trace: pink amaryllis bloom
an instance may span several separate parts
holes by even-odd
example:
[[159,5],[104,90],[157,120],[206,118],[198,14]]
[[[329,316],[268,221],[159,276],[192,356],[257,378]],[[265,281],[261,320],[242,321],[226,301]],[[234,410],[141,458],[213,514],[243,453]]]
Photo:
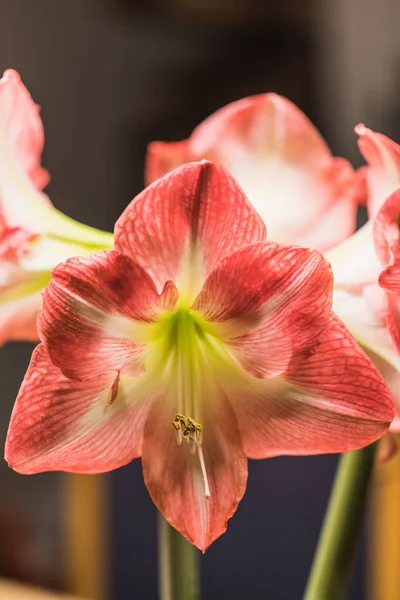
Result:
[[210,159],[224,166],[237,180],[254,206],[268,226],[269,238],[276,241],[307,246],[324,251],[340,243],[355,231],[357,205],[364,190],[362,178],[345,159],[333,157],[325,141],[305,115],[290,101],[274,93],[268,93],[242,99],[232,103],[219,110],[196,128],[189,139],[176,143],[154,142],[148,148],[146,175],[148,184],[176,167],[192,160]]
[[[398,187],[400,183],[400,146],[382,134],[374,132],[363,125],[357,125],[356,130],[359,136],[359,146],[368,164],[365,170],[368,193],[368,209],[370,220],[354,235],[341,245],[326,254],[332,265],[335,279],[333,299],[334,310],[346,324],[377,365],[384,376],[396,400],[398,416],[400,413],[400,306],[399,297],[400,287],[397,283],[400,275],[400,238],[399,234],[400,194]],[[396,417],[391,426],[392,431],[400,431],[400,418]]]
[[56,210],[42,190],[49,180],[48,173],[41,166],[41,158],[44,142],[43,126],[39,114],[39,107],[33,102],[18,73],[9,69],[0,80],[0,344],[10,339],[37,340],[36,319],[41,300],[41,291],[49,281],[51,269],[67,257],[79,254],[86,255],[113,244],[112,236],[75,222]]
[[6,443],[6,458],[12,468],[23,474],[56,469],[91,474],[114,469],[141,455],[145,482],[156,506],[173,526],[203,551],[223,532],[245,491],[248,458],[340,452],[362,447],[385,434],[394,415],[393,401],[379,372],[331,311],[332,274],[328,262],[315,250],[267,242],[264,224],[233,178],[221,167],[207,161],[184,165],[148,187],[129,205],[115,226],[115,248],[84,258],[71,258],[55,268],[45,292],[38,326],[42,343],[36,348],[13,411]]

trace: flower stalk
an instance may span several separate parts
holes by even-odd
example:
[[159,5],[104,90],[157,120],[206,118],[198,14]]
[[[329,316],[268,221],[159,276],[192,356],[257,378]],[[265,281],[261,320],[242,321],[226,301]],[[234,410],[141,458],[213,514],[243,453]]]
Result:
[[171,527],[159,512],[159,600],[200,600],[199,551],[188,542],[178,531]]
[[367,497],[368,486],[372,475],[377,442],[360,450],[343,454],[340,459],[323,525],[314,558],[303,600],[340,600],[344,598],[347,590],[352,563],[363,519]]

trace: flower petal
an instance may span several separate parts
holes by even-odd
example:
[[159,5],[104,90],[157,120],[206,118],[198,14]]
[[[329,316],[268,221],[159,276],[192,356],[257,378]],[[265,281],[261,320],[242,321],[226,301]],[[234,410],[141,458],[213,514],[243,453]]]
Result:
[[190,140],[186,140],[181,142],[168,143],[162,142],[153,142],[148,145],[147,152],[145,170],[145,176],[146,184],[149,185],[158,179],[177,168],[185,164],[193,161],[197,159],[193,154],[190,145]]
[[104,376],[88,382],[76,382],[65,378],[57,367],[52,364],[42,344],[35,349],[15,404],[11,419],[6,442],[5,457],[11,467],[18,472],[27,474],[53,470],[58,470],[82,473],[95,473],[107,471],[122,466],[141,454],[144,422],[151,404],[144,394],[140,393],[138,381],[121,378],[114,401],[110,403],[113,393],[114,377]]
[[210,544],[226,530],[228,520],[234,513],[245,491],[247,476],[247,463],[234,414],[225,398],[213,397],[207,404],[208,409],[204,423],[202,450],[210,491],[210,497],[205,496],[205,485],[202,474],[198,452],[192,453],[188,444],[178,445],[172,422],[175,415],[172,406],[165,402],[157,402],[149,415],[145,428],[142,458],[144,479],[153,501],[164,516],[182,535],[204,552]]
[[33,214],[36,208],[42,215],[42,210],[49,202],[47,197],[39,191],[48,183],[49,179],[48,173],[41,166],[41,158],[44,142],[44,135],[42,123],[39,114],[39,108],[33,101],[28,91],[23,84],[18,73],[12,70],[7,70],[0,81],[0,216],[8,226],[22,226],[36,232],[36,220]]
[[158,289],[162,289],[166,281],[175,280],[180,275],[184,280],[179,289],[188,286],[190,293],[198,291],[203,279],[218,262],[235,250],[247,244],[265,239],[265,226],[233,178],[221,167],[210,162],[204,161],[200,163],[190,163],[174,171],[148,187],[133,200],[116,223],[115,232],[115,248],[130,256],[146,269],[156,283]]
[[400,212],[400,188],[397,188],[383,203],[374,220],[373,229],[373,235],[376,252],[381,264],[384,268],[397,261],[400,263],[400,228],[399,224]]
[[388,307],[387,322],[388,328],[396,345],[400,352],[400,227],[399,223],[400,213],[400,190],[398,187],[387,199],[383,204],[376,216],[374,223],[374,241],[377,254],[381,263],[384,268],[379,277],[379,285],[387,291],[387,301]]
[[366,171],[366,175],[369,189],[368,208],[370,217],[375,216],[385,200],[400,182],[400,146],[384,135],[373,131],[361,124],[354,129],[359,136],[359,140],[358,144],[361,152],[369,165]]
[[4,74],[0,81],[0,120],[3,134],[1,138],[3,144],[8,146],[8,152],[12,153],[22,169],[28,176],[37,189],[42,189],[49,183],[49,174],[41,165],[41,157],[44,145],[44,132],[42,122],[39,115],[39,106],[34,103],[28,91],[22,82],[20,76],[16,71],[9,69]]
[[[268,226],[269,238],[284,243],[309,244],[308,239],[315,239],[319,249],[324,250],[340,242],[355,229],[356,204],[359,198],[359,180],[349,163],[342,159],[333,158],[327,145],[317,130],[302,112],[288,100],[275,94],[270,93],[246,98],[230,104],[216,112],[195,129],[190,138],[183,142],[167,144],[158,142],[151,144],[149,148],[146,169],[147,181],[150,182],[183,163],[204,158],[212,160],[224,166],[238,181],[254,206]],[[326,236],[319,236],[317,232],[321,220],[327,219],[329,214],[332,218],[331,226],[326,227]]]
[[41,304],[41,291],[43,288],[39,279],[37,289],[28,293],[24,293],[18,294],[18,289],[13,290],[17,295],[8,299],[0,297],[0,346],[9,341],[14,340],[35,341],[39,340],[36,323],[38,311]]
[[392,341],[390,339],[394,360],[389,361],[388,359],[368,348],[361,346],[377,368],[385,381],[394,401],[396,409],[396,415],[390,426],[390,431],[397,433],[400,433],[400,358]]
[[337,318],[333,316],[324,340],[315,353],[305,359],[294,361],[283,378],[259,382],[246,392],[244,387],[229,397],[236,413],[246,453],[249,457],[258,458],[288,454],[301,455],[349,451],[367,445],[385,434],[394,415],[393,401],[380,374]]
[[400,263],[395,265],[391,265],[382,271],[379,277],[379,282],[380,286],[390,292],[400,295]]
[[334,289],[333,296],[333,309],[336,315],[344,322],[351,333],[377,366],[388,384],[388,380],[384,373],[383,366],[386,363],[400,375],[400,357],[395,345],[395,333],[391,328],[391,315],[389,301],[390,296],[385,293],[376,283],[357,290]]
[[47,349],[53,362],[69,377],[76,379],[90,379],[112,370],[134,374],[142,369],[141,351],[143,347],[137,337],[139,324],[152,322],[161,308],[167,308],[176,301],[176,294],[172,286],[166,286],[164,293],[159,295],[149,275],[128,257],[115,251],[103,251],[86,258],[74,257],[61,264],[52,271],[52,278],[43,295],[43,306],[38,322],[39,334]]
[[334,284],[336,289],[345,289],[349,291],[360,290],[363,286],[376,283],[381,270],[381,266],[376,253],[373,236],[373,224],[369,220],[365,225],[343,243],[327,252],[325,256],[331,264],[334,276]]
[[232,254],[211,273],[192,307],[207,320],[212,322],[215,332],[229,344],[233,353],[243,366],[254,375],[262,377],[271,377],[282,373],[296,356],[308,354],[323,336],[331,311],[332,275],[328,262],[317,251],[272,243],[261,243],[248,246]]

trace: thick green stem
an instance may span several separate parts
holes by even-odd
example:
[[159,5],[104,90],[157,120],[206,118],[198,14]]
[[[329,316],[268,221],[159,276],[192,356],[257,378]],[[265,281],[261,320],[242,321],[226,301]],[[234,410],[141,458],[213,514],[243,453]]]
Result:
[[183,538],[180,533],[170,526],[161,514],[159,514],[159,600],[200,600],[199,554],[198,550]]
[[357,451],[346,453],[341,456],[318,544],[303,600],[342,600],[345,596],[349,581],[349,577],[357,542],[362,525],[367,496],[367,491],[372,472],[376,447],[376,443]]

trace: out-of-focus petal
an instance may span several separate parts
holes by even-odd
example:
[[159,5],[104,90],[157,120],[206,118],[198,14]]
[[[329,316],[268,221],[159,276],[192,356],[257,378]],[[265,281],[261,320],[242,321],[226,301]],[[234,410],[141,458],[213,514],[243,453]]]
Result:
[[383,270],[379,278],[379,282],[380,286],[388,291],[398,294],[400,294],[400,264],[395,264],[397,265],[392,265]]
[[197,160],[197,157],[193,156],[190,146],[190,140],[186,140],[181,142],[168,143],[164,142],[153,142],[148,145],[145,170],[145,178],[147,186],[175,169],[189,162]]
[[237,417],[246,453],[249,457],[260,458],[288,454],[298,455],[343,452],[362,447],[383,436],[388,429],[394,414],[393,401],[380,374],[339,320],[332,315],[331,323],[324,340],[315,353],[305,359],[294,361],[283,378],[261,381],[255,386],[249,386],[247,394],[244,386],[229,397]]
[[44,142],[44,135],[42,123],[39,114],[39,107],[35,104],[17,72],[8,69],[0,81],[0,217],[9,227],[22,226],[33,231],[37,230],[36,226],[38,219],[33,215],[37,209],[39,215],[44,214],[43,210],[49,202],[47,196],[38,191],[48,184],[49,177],[47,172],[41,166],[41,158]]
[[41,292],[49,280],[50,274],[42,273],[33,278],[29,279],[14,286],[6,291],[2,291],[0,286],[0,346],[8,341],[17,340],[35,341],[39,339],[37,328],[37,317],[42,298]]
[[361,152],[368,163],[366,174],[369,190],[368,205],[368,209],[370,217],[374,217],[386,199],[400,183],[400,146],[385,135],[375,132],[361,124],[354,129],[359,136],[358,144]]
[[361,346],[369,353],[373,352],[380,356],[400,371],[400,360],[388,328],[388,317],[389,311],[387,294],[376,284],[372,284],[357,290],[333,288],[333,309],[336,315],[342,320]]
[[35,350],[15,404],[10,423],[6,444],[5,457],[11,467],[18,472],[26,474],[52,470],[70,471],[80,473],[94,473],[107,471],[122,466],[141,454],[144,424],[151,402],[139,390],[138,381],[121,378],[115,390],[115,377],[103,376],[89,382],[77,382],[66,379],[52,363],[41,343]]
[[[235,177],[267,225],[270,239],[281,242],[311,245],[308,240],[314,240],[320,250],[325,250],[342,241],[355,230],[356,205],[359,199],[359,178],[346,160],[334,158],[322,137],[305,115],[291,101],[271,93],[246,98],[225,106],[207,119],[195,129],[190,138],[184,142],[170,143],[155,142],[149,146],[146,169],[148,183],[184,162],[206,158],[222,165]],[[324,236],[317,233],[321,222],[329,219],[330,225],[325,226]]]
[[210,162],[204,161],[185,165],[152,184],[134,199],[116,223],[115,232],[115,248],[128,255],[146,269],[156,283],[159,290],[163,288],[166,281],[180,279],[179,289],[189,287],[191,292],[198,292],[205,276],[226,256],[245,245],[265,239],[265,226],[234,179],[222,167]]
[[389,330],[398,349],[400,352],[400,226],[399,222],[400,214],[400,190],[398,187],[386,200],[378,212],[374,221],[374,239],[376,251],[381,263],[383,269],[379,276],[379,285],[387,291],[387,299],[388,309],[387,322]]
[[0,82],[0,231],[5,227],[18,227],[34,234],[51,234],[55,237],[88,245],[96,246],[93,251],[112,246],[112,236],[76,222],[56,210],[51,204],[48,198],[41,190],[49,181],[48,173],[41,167],[40,162],[44,139],[43,127],[39,114],[39,108],[33,101],[28,91],[21,81],[20,75],[12,70],[7,70]]
[[9,68],[0,80],[0,121],[2,134],[1,139],[3,145],[7,147],[6,151],[13,155],[15,161],[29,177],[36,188],[42,189],[48,184],[49,178],[48,172],[41,165],[41,157],[44,145],[44,132],[42,122],[39,113],[39,106],[35,104],[17,72]]
[[260,243],[248,246],[230,255],[210,274],[192,307],[208,321],[212,322],[219,337],[223,337],[236,357],[246,369],[256,376],[271,377],[282,373],[294,357],[309,353],[323,336],[331,311],[332,275],[328,262],[318,252],[303,248],[288,247],[272,243]]
[[202,448],[210,491],[210,497],[205,496],[205,486],[200,465],[198,452],[192,453],[190,447],[184,442],[178,446],[172,422],[175,415],[172,406],[165,402],[160,401],[155,404],[146,422],[142,456],[144,480],[154,502],[165,517],[182,535],[204,552],[210,544],[226,530],[228,520],[234,513],[245,491],[247,476],[247,461],[243,448],[235,416],[225,398],[221,397],[207,398],[207,410],[205,414]]
[[333,271],[335,288],[341,290],[359,291],[364,286],[376,283],[381,269],[381,265],[378,259],[374,245],[373,234],[373,223],[370,221],[349,238],[338,246],[323,254],[329,261]]
[[142,369],[141,343],[138,339],[138,325],[152,322],[157,316],[161,307],[173,306],[177,298],[176,291],[167,285],[164,294],[159,295],[149,275],[127,256],[111,250],[97,253],[88,258],[78,257],[71,258],[54,269],[51,280],[44,293],[42,310],[38,321],[39,333],[53,361],[67,377],[79,379],[90,379],[112,370],[134,374]]
[[383,203],[374,220],[373,229],[374,242],[377,254],[381,263],[384,268],[397,262],[400,264],[400,227],[399,223],[400,215],[400,188],[397,188]]

